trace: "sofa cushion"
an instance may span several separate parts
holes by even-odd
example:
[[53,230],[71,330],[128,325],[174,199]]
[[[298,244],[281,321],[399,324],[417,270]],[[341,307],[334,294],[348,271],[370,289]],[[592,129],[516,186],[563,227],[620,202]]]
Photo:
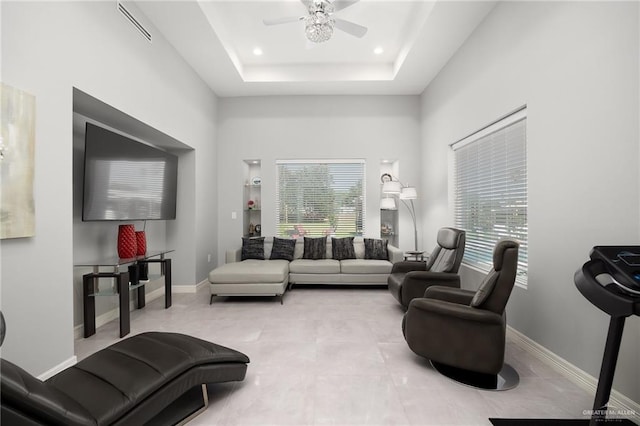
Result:
[[345,259],[340,262],[341,268],[341,272],[347,274],[388,274],[391,272],[393,264],[387,260],[361,259]]
[[304,250],[304,242],[303,238],[299,238],[295,240],[296,242],[294,250],[294,260],[297,259],[301,259],[303,258]]
[[344,238],[331,238],[332,254],[332,258],[336,260],[352,259],[356,258],[354,246],[354,237],[346,237]]
[[225,264],[218,267],[211,271],[209,275],[209,281],[212,283],[277,283],[282,282],[288,277],[289,269],[289,262],[285,260],[263,260],[249,259],[244,261]]
[[290,239],[285,239],[274,237],[270,257],[271,260],[278,259],[282,259],[292,261],[294,257],[294,253],[296,242],[296,240]]
[[356,259],[364,259],[365,257],[365,250],[364,239],[361,237],[358,237],[354,238],[354,249],[356,257]]
[[264,237],[260,237],[256,238],[242,238],[242,247],[241,260],[254,259],[260,260],[264,259]]
[[321,259],[315,260],[299,259],[291,262],[289,266],[289,270],[291,273],[314,274],[335,274],[340,273],[340,261],[332,259]]
[[388,260],[388,248],[387,250],[388,240],[364,238],[365,250],[365,259],[371,259]]
[[326,258],[326,238],[324,237],[316,238],[304,237],[304,250],[303,259],[310,259],[314,260]]

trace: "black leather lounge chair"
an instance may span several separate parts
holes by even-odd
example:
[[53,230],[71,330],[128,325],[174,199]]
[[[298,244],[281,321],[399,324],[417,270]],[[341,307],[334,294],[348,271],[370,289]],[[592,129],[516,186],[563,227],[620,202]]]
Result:
[[446,227],[440,229],[437,236],[437,245],[426,262],[407,261],[395,263],[388,278],[388,288],[391,293],[404,307],[408,307],[411,300],[423,296],[426,289],[434,285],[446,286],[460,288],[460,280],[458,272],[464,253],[466,236],[465,231]]
[[[233,381],[240,381],[244,379],[249,358],[240,352],[183,334],[156,332],[147,332],[128,338],[97,352],[45,381],[41,381],[7,360],[2,359],[0,369],[1,425],[116,425],[173,424],[189,419],[205,410],[208,404],[206,384]],[[0,345],[5,335],[4,319],[0,312]],[[198,405],[184,413],[185,397],[192,406],[194,397]],[[173,404],[179,399],[179,404]]]
[[[430,287],[425,292],[424,297],[415,299],[411,302],[403,320],[403,332],[410,349],[417,354],[429,359],[437,370],[450,377],[471,385],[488,388],[515,386],[518,381],[518,373],[504,363],[506,340],[506,320],[505,309],[516,280],[519,244],[516,240],[502,239],[495,245],[493,256],[493,267],[476,291],[437,286]],[[499,373],[508,374],[507,383],[497,377]]]

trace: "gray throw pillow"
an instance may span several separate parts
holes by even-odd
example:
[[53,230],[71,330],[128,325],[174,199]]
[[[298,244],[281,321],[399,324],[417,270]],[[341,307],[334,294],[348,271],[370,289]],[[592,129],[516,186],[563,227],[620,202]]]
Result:
[[258,238],[242,238],[242,245],[241,260],[252,259],[264,260],[264,237],[260,237]]
[[388,240],[364,238],[365,250],[365,259],[369,259],[388,260],[388,248],[387,250]]
[[356,258],[354,246],[353,242],[355,237],[346,237],[344,238],[332,238],[332,258],[336,260],[350,259],[354,259]]
[[314,238],[304,237],[304,250],[303,259],[310,259],[314,260],[326,258],[326,238],[323,237],[319,238]]
[[290,261],[294,260],[294,252],[295,248],[296,240],[292,239],[285,239],[274,237],[272,249],[270,259],[282,259]]

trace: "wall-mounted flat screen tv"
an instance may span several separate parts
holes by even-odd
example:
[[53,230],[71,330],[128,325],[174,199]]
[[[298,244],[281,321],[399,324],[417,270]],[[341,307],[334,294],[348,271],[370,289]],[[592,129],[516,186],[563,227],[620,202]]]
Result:
[[176,219],[177,182],[178,159],[176,155],[126,137],[87,122],[85,138],[83,205],[82,221],[161,220]]

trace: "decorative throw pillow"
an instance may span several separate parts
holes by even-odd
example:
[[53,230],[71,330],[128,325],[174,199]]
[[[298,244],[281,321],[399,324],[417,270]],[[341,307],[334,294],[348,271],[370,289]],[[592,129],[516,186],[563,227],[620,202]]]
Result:
[[304,250],[303,259],[310,259],[314,260],[326,258],[326,237],[314,238],[304,237]]
[[353,241],[355,237],[347,237],[343,238],[332,238],[332,258],[336,260],[350,259],[354,259],[356,258],[354,246]]
[[260,237],[258,238],[242,238],[242,245],[241,260],[252,259],[264,260],[264,237]]
[[292,261],[294,257],[294,252],[296,241],[293,239],[285,239],[274,237],[273,241],[273,245],[271,253],[270,259],[282,259]]
[[364,239],[365,249],[365,259],[369,259],[388,260],[388,253],[387,246],[388,242],[387,240],[366,238]]

